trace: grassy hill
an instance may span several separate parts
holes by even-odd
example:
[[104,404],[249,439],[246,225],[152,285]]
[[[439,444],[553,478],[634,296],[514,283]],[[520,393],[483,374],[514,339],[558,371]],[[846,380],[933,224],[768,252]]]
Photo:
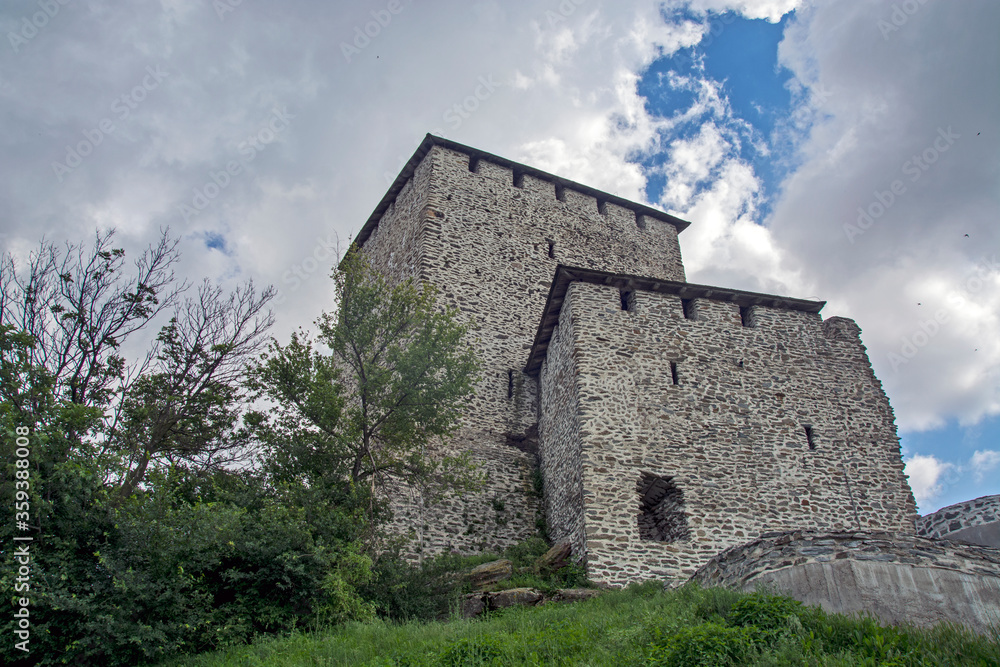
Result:
[[647,583],[576,604],[551,604],[534,608],[512,608],[475,620],[456,619],[445,622],[394,624],[382,622],[353,624],[322,632],[312,632],[164,663],[168,667],[277,667],[306,665],[401,666],[529,665],[877,665],[881,666],[940,665],[1000,665],[1000,631],[983,638],[958,627],[940,626],[932,630],[883,627],[871,619],[831,615],[784,597],[691,587],[665,592],[658,583]]

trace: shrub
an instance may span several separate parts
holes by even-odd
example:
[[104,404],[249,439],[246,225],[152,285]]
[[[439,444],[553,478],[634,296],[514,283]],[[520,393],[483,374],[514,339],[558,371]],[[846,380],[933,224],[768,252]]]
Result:
[[421,620],[431,620],[447,616],[459,596],[463,591],[464,573],[476,565],[497,558],[492,554],[469,556],[442,554],[425,560],[419,564],[408,563],[403,557],[400,545],[395,545],[376,556],[372,571],[373,575],[371,580],[360,586],[359,591],[362,596],[373,603],[379,615],[394,621]]
[[801,608],[801,602],[788,597],[768,595],[757,593],[752,593],[734,602],[729,610],[728,619],[733,625],[745,627],[754,626],[763,631],[774,631],[787,627],[789,617],[796,616]]
[[[154,473],[148,492],[114,508],[102,503],[99,494],[90,499],[81,491],[58,502],[85,501],[88,520],[60,527],[40,551],[33,582],[31,655],[26,664],[124,665],[151,662],[174,655],[239,644],[262,634],[287,632],[296,627],[370,618],[372,614],[354,588],[368,576],[368,560],[353,543],[332,543],[317,539],[320,516],[307,520],[302,509],[288,506],[262,493],[248,478],[246,491],[259,497],[252,503],[235,503],[227,491],[204,488],[185,495],[183,481]],[[3,566],[0,581],[7,582],[10,570]]]
[[499,640],[495,637],[489,636],[480,636],[469,638],[464,638],[451,642],[440,655],[439,664],[443,667],[467,667],[490,666],[503,667],[510,664],[510,657]]
[[698,625],[686,627],[671,635],[653,642],[650,648],[648,664],[666,667],[716,667],[723,665],[739,664],[751,651],[751,643],[746,629],[729,627],[712,621]]
[[724,621],[734,603],[741,598],[744,594],[735,590],[726,588],[711,588],[703,589],[697,584],[688,583],[677,590],[676,594],[683,600],[689,600],[694,609],[696,618],[719,622]]
[[506,549],[503,554],[504,558],[511,560],[515,568],[526,567],[532,566],[537,560],[549,550],[549,546],[542,538],[535,536]]

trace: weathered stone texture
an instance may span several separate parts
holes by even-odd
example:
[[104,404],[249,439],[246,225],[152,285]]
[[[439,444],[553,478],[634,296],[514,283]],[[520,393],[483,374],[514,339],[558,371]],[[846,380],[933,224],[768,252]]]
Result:
[[536,589],[530,588],[513,588],[488,594],[489,606],[490,609],[502,609],[513,606],[533,606],[542,602],[544,595]]
[[[483,359],[483,371],[456,437],[442,452],[469,452],[488,474],[487,490],[429,506],[418,490],[402,487],[396,500],[397,530],[412,530],[423,553],[501,549],[534,534],[541,502],[532,492],[533,466],[541,466],[548,536],[572,545],[574,559],[585,559],[591,578],[613,586],[651,577],[687,577],[721,550],[777,529],[884,530],[912,534],[916,508],[903,471],[891,408],[872,371],[855,322],[816,315],[822,304],[686,284],[676,233],[685,222],[449,141],[427,138],[378,208],[378,225],[367,225],[358,240],[377,265],[398,278],[415,277],[437,285],[444,303],[456,307],[475,328],[469,339]],[[607,282],[570,278],[564,296],[549,320],[546,306],[558,265],[607,274]],[[532,353],[536,333],[553,326],[550,337]],[[531,353],[531,373],[523,371]]]
[[546,397],[539,412],[539,438],[546,445],[540,449],[540,461],[543,479],[546,526],[548,534],[553,540],[568,542],[579,559],[586,551],[583,510],[584,500],[581,442],[577,417],[579,409],[576,381],[577,374],[570,345],[562,341],[573,339],[571,305],[566,303],[564,310],[567,314],[563,324],[555,331],[549,349],[547,359],[540,374],[541,394]]
[[554,572],[568,565],[573,552],[571,546],[566,542],[558,542],[553,546],[535,562],[534,566],[536,570],[543,573]]
[[[436,455],[453,455],[469,451],[473,461],[489,479],[488,487],[480,493],[449,494],[441,501],[432,504],[425,491],[399,483],[394,490],[393,505],[395,516],[390,530],[415,537],[411,555],[432,554],[453,550],[471,552],[487,549],[501,549],[525,538],[534,532],[539,502],[532,495],[532,473],[535,463],[533,456],[507,445],[506,428],[491,421],[476,420],[472,412],[450,442],[437,448]],[[440,211],[431,206],[431,187],[433,160],[427,159],[419,163],[413,173],[362,245],[375,267],[398,280],[412,278],[432,282],[443,292],[446,286],[427,259],[440,241]],[[519,399],[533,406],[533,392],[518,391]],[[449,291],[442,299],[449,305],[459,305]]]
[[574,191],[529,175],[521,175],[516,186],[512,169],[484,160],[472,161],[465,153],[433,145],[362,245],[378,267],[401,279],[415,277],[437,285],[443,303],[457,307],[476,327],[470,339],[483,361],[482,378],[470,402],[460,431],[446,451],[468,451],[488,476],[488,488],[482,493],[448,497],[440,506],[427,507],[420,490],[401,488],[396,499],[396,529],[414,534],[421,552],[464,551],[505,548],[534,534],[541,501],[532,494],[532,470],[536,463],[538,381],[522,372],[557,264],[563,262],[678,280],[684,277],[675,225],[644,214]]
[[514,571],[512,561],[505,559],[485,563],[474,568],[469,572],[468,577],[470,584],[474,590],[484,590],[500,582],[511,578]]
[[918,518],[916,522],[916,533],[922,537],[959,540],[990,546],[1000,546],[1000,495],[991,495],[948,506],[930,514]]
[[431,170],[429,163],[421,163],[382,216],[371,234],[365,241],[363,247],[373,266],[395,279],[402,280],[409,278],[427,279],[420,273],[423,264],[421,254],[423,246],[422,238],[428,227],[433,225],[433,213],[427,209],[427,193]]
[[785,593],[807,604],[816,604],[831,612],[842,613],[862,612],[875,614],[888,623],[910,623],[927,626],[943,621],[964,623],[977,632],[986,632],[1000,613],[1000,550],[914,536],[863,531],[836,533],[791,531],[764,534],[761,538],[722,552],[698,570],[693,579],[705,586],[723,586],[746,590],[762,587]]
[[[577,422],[557,430],[541,428],[541,451],[580,449],[587,570],[593,580],[616,585],[647,577],[687,577],[722,549],[750,540],[767,531],[806,528],[825,530],[885,530],[912,534],[915,506],[903,472],[891,408],[871,370],[854,322],[835,317],[825,323],[816,314],[756,306],[742,316],[738,305],[706,299],[696,300],[697,319],[685,319],[680,297],[636,290],[625,311],[618,288],[578,282],[569,287],[541,375],[543,386],[541,410]],[[669,479],[682,493],[688,536],[668,541],[644,540],[638,484],[646,474]],[[571,387],[558,390],[576,393],[576,404],[549,402],[560,393],[548,389],[569,356],[574,368]]]

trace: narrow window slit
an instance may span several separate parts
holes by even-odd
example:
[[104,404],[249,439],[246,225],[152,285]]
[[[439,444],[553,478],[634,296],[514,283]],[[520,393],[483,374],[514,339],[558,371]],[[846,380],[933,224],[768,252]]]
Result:
[[740,313],[741,323],[743,327],[753,327],[754,325],[753,310],[751,306],[740,306]]
[[508,372],[507,399],[513,399],[514,381],[514,370],[510,369]]
[[557,200],[561,202],[566,202],[565,195],[565,189],[562,185],[556,184],[555,187],[555,195]]
[[524,188],[524,173],[515,171],[513,174],[513,186],[516,188]]
[[679,385],[679,379],[677,362],[670,362],[670,366],[672,381],[673,385]]
[[814,437],[813,428],[809,425],[805,425],[804,429],[807,441],[808,447],[811,450],[815,450],[816,448]]
[[474,157],[469,158],[468,168],[470,172],[474,173],[478,172],[479,159]]
[[549,241],[547,242],[548,246],[548,257],[553,259],[555,258],[555,254],[554,250],[555,248],[555,244],[553,241]]
[[597,204],[598,211],[600,215],[607,215],[607,205],[605,201],[598,199]]
[[640,229],[647,229],[647,223],[645,218],[646,217],[635,211],[636,226]]
[[634,304],[634,292],[630,290],[620,290],[621,311],[631,311]]
[[696,308],[694,299],[681,299],[681,300],[684,319],[696,320],[697,318]]

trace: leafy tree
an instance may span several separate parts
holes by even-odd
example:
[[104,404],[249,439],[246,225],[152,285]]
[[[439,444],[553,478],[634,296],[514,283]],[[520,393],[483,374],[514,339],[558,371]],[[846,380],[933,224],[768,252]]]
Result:
[[178,260],[177,243],[166,231],[161,232],[160,238],[135,260],[133,275],[124,275],[125,251],[112,246],[114,234],[113,230],[97,234],[93,248],[88,251],[82,245],[68,244],[62,249],[44,239],[27,260],[26,271],[19,271],[13,256],[7,253],[0,257],[0,313],[3,323],[31,336],[36,343],[29,349],[29,360],[33,366],[45,368],[56,382],[56,395],[79,405],[104,407],[119,390],[130,369],[120,350],[124,340],[144,328],[157,316],[175,306],[187,285],[177,283],[172,268]]
[[298,479],[309,485],[343,488],[346,481],[354,494],[366,494],[371,521],[386,517],[375,500],[383,498],[392,478],[441,491],[475,484],[477,479],[466,456],[450,457],[433,453],[433,442],[453,433],[478,373],[477,355],[464,340],[470,329],[457,321],[455,308],[439,308],[433,286],[408,280],[394,284],[370,266],[369,260],[356,249],[350,250],[334,273],[337,307],[335,314],[323,313],[317,321],[319,332],[315,342],[305,333],[295,334],[285,347],[274,341],[250,377],[258,396],[274,401],[272,412],[255,416],[258,433],[267,450],[271,473],[276,480]]
[[[30,364],[32,337],[0,325],[0,426],[3,473],[0,500],[6,508],[14,508],[14,429],[26,426],[30,432],[32,525],[30,598],[31,628],[30,654],[14,649],[16,621],[10,614],[0,620],[0,648],[9,664],[125,665],[157,661],[180,652],[195,652],[244,642],[261,633],[285,632],[299,626],[371,618],[375,610],[356,591],[371,578],[371,562],[355,539],[365,524],[351,510],[332,503],[304,507],[297,497],[302,485],[269,486],[253,470],[187,469],[179,465],[152,468],[140,492],[119,500],[115,487],[105,485],[94,463],[98,443],[83,435],[96,432],[101,426],[101,411],[57,397],[55,380],[47,370]],[[0,547],[0,587],[12,597],[19,567],[8,547]],[[9,515],[0,524],[0,543],[11,546],[13,534],[24,535]]]
[[[35,664],[41,646],[61,645],[67,634],[75,632],[63,622],[87,606],[76,594],[101,584],[103,578],[95,566],[93,553],[100,549],[105,532],[114,528],[106,512],[98,510],[105,495],[100,475],[94,472],[94,448],[79,435],[90,432],[100,423],[100,410],[58,398],[55,379],[46,369],[32,364],[35,341],[29,334],[15,331],[11,325],[0,325],[0,453],[4,472],[0,489],[0,503],[5,510],[0,518],[0,555],[0,587],[11,598],[26,596],[31,600],[31,657],[22,664]],[[18,593],[14,587],[19,565],[12,556],[13,536],[30,536],[31,578]],[[15,521],[15,479],[27,483],[29,508],[28,530]],[[9,614],[3,619],[1,651],[13,663],[24,654],[15,648],[14,622]],[[28,433],[29,468],[15,467],[15,432]],[[28,472],[26,479],[17,478],[17,471]]]
[[[24,663],[131,664],[176,650],[244,639],[255,632],[291,628],[303,617],[314,617],[323,604],[322,584],[340,558],[339,551],[313,539],[314,529],[277,495],[261,494],[261,479],[246,479],[240,498],[262,495],[267,500],[252,513],[226,496],[211,507],[198,494],[180,499],[175,488],[184,475],[223,473],[221,466],[237,457],[247,440],[237,423],[244,408],[240,380],[247,358],[257,353],[271,319],[265,308],[274,291],[244,286],[229,296],[205,282],[192,297],[183,298],[188,285],[176,282],[171,267],[177,261],[176,243],[165,233],[126,271],[124,250],[112,247],[113,232],[99,234],[92,249],[43,242],[21,268],[10,254],[0,257],[0,423],[3,476],[0,497],[6,512],[0,530],[3,545],[15,534],[32,536],[32,651]],[[14,522],[15,472],[14,435],[19,427],[30,432],[30,530]],[[230,571],[265,589],[269,580],[283,583],[245,596],[259,604],[243,610],[246,624],[229,627],[221,620],[237,601],[215,596],[209,582],[224,581]],[[122,352],[125,342],[172,308],[174,313],[146,356],[130,363]],[[0,547],[0,587],[12,593],[17,566],[10,548]],[[290,570],[272,567],[270,577],[256,572],[277,553]],[[15,637],[10,617],[3,619],[3,644]],[[250,556],[223,561],[227,547]],[[22,653],[5,644],[4,655],[15,660]]]
[[[372,617],[376,607],[362,596],[375,577],[366,539],[385,514],[374,493],[389,475],[443,486],[471,478],[465,461],[426,455],[430,442],[455,430],[462,398],[471,390],[477,364],[451,311],[435,308],[433,290],[406,283],[392,287],[354,253],[344,260],[337,278],[340,311],[321,319],[319,341],[332,351],[323,354],[303,335],[282,348],[274,342],[250,376],[250,390],[277,403],[272,414],[247,413],[246,365],[260,352],[271,318],[265,307],[274,293],[248,285],[229,295],[205,282],[189,297],[171,274],[177,246],[166,234],[139,258],[131,275],[125,275],[123,250],[112,248],[110,234],[99,235],[91,252],[43,242],[21,275],[10,255],[0,258],[0,453],[5,474],[0,485],[0,504],[13,509],[15,472],[14,434],[19,427],[30,431],[32,568],[30,656],[14,653],[14,619],[0,619],[0,648],[13,664],[133,664],[245,641],[259,634]],[[145,357],[130,363],[122,352],[124,342],[169,309],[175,311]],[[0,588],[12,592],[18,566],[9,549],[0,546]],[[261,441],[266,447],[259,468],[230,466]],[[10,545],[12,533],[25,534],[8,511],[0,526],[0,542]]]
[[157,339],[156,354],[152,369],[130,386],[115,423],[109,433],[109,440],[123,455],[119,488],[119,497],[127,497],[138,487],[151,463],[196,465],[201,468],[219,468],[238,460],[247,445],[246,432],[237,427],[244,405],[241,379],[247,364],[264,344],[263,334],[273,323],[272,314],[263,310],[275,292],[269,289],[258,295],[251,282],[225,297],[220,288],[205,282],[200,287],[195,298],[185,300],[169,324],[162,329]]
[[[106,484],[118,486],[117,498],[125,498],[139,487],[151,464],[217,467],[233,461],[246,443],[245,433],[234,429],[243,411],[239,379],[248,360],[257,353],[273,320],[266,307],[276,292],[270,288],[258,293],[251,282],[228,295],[206,281],[193,297],[183,298],[190,285],[177,281],[172,268],[178,260],[177,243],[166,231],[134,261],[134,271],[125,273],[125,250],[113,247],[114,230],[97,234],[92,248],[69,244],[62,248],[43,240],[21,272],[11,254],[0,256],[0,312],[3,324],[30,337],[32,344],[23,346],[26,368],[46,371],[54,400],[97,410],[102,419],[89,425],[89,433],[67,432],[67,438],[79,448],[93,449],[91,462]],[[146,357],[129,362],[121,352],[124,342],[173,308],[174,313]]]

